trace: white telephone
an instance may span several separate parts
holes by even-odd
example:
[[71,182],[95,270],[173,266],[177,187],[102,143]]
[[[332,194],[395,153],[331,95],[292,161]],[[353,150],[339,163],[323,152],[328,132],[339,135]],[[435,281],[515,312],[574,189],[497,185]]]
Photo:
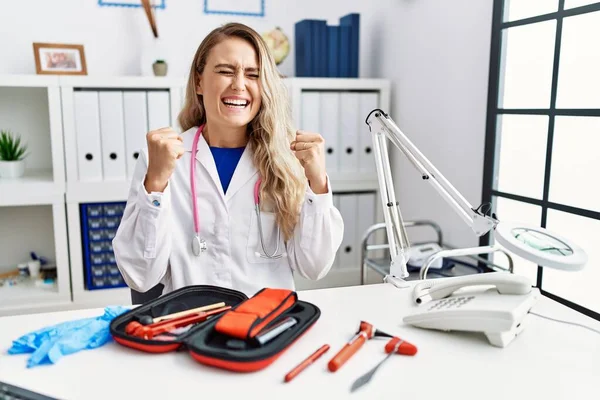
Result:
[[[498,347],[506,347],[523,329],[523,319],[540,297],[539,289],[532,287],[530,281],[525,277],[502,272],[489,273],[429,280],[416,284],[413,290],[413,301],[418,304],[417,310],[403,318],[404,322],[417,327],[449,331],[464,331],[483,332],[491,344]],[[489,287],[475,291],[471,286],[483,286]],[[460,289],[461,293],[453,293]]]

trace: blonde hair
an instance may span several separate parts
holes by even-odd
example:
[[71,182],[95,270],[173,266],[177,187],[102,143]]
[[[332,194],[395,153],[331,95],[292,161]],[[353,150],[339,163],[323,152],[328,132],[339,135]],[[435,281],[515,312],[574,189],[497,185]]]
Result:
[[290,144],[295,138],[295,131],[291,122],[291,113],[286,89],[270,51],[262,38],[257,32],[245,25],[237,23],[229,23],[212,31],[202,42],[196,52],[190,71],[183,108],[178,117],[179,124],[183,131],[205,123],[206,117],[202,96],[196,93],[200,76],[203,72],[211,49],[224,40],[232,37],[243,39],[253,46],[257,55],[261,90],[261,106],[256,116],[249,124],[249,141],[254,151],[253,162],[260,174],[262,181],[260,192],[261,204],[269,204],[276,215],[276,221],[287,241],[292,237],[304,197],[307,183],[302,167],[290,149]]

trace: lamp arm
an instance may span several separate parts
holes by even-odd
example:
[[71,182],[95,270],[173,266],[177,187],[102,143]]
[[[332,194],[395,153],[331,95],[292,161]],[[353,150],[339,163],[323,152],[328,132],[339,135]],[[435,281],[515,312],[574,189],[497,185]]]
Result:
[[498,222],[495,218],[482,213],[479,208],[475,209],[450,183],[404,134],[387,114],[378,108],[369,113],[366,119],[366,123],[369,127],[372,137],[382,205],[390,249],[391,260],[390,275],[403,279],[408,276],[405,251],[409,244],[399,206],[395,196],[387,146],[386,138],[401,151],[421,174],[423,179],[430,183],[442,197],[473,230],[478,236],[482,236],[494,228]]

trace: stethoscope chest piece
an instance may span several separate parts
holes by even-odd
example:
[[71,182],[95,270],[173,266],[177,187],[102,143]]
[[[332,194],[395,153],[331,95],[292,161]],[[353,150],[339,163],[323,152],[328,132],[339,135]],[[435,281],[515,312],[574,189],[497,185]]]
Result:
[[196,236],[193,237],[192,244],[192,251],[195,256],[199,256],[199,255],[207,250],[207,245],[205,240],[196,235]]

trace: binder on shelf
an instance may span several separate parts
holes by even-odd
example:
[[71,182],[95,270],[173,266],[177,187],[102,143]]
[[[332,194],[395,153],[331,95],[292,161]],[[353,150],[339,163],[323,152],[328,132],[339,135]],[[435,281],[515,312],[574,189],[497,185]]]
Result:
[[123,96],[122,92],[112,91],[101,91],[99,94],[100,125],[102,149],[103,180],[125,180],[127,175],[125,157],[125,143],[123,107]]
[[[341,245],[340,247],[336,253],[333,265],[332,264],[331,270],[338,270],[340,266],[340,261],[341,253],[343,249]],[[339,210],[340,210],[339,199],[340,195],[334,192],[332,196],[333,200],[334,207]],[[344,223],[345,225],[345,221],[344,219]]]
[[340,75],[339,69],[340,49],[340,35],[338,26],[327,26],[327,77],[339,77]]
[[357,78],[359,75],[359,49],[360,15],[357,13],[352,13],[340,18],[340,26],[345,26],[350,27],[349,59],[350,59],[349,77]]
[[171,126],[170,114],[171,116],[170,107],[169,91],[148,91],[147,96],[148,118],[148,131],[167,127]]
[[320,108],[321,102],[320,98],[321,94],[316,91],[303,91],[301,94],[301,130],[312,132],[321,133],[320,118],[321,112]]
[[312,61],[313,41],[312,37],[313,37],[311,29],[312,24],[312,20],[301,20],[295,24],[295,62],[296,76],[301,77],[308,77],[313,76],[312,65]]
[[339,196],[339,210],[344,221],[344,229],[343,240],[340,249],[340,264],[339,268],[343,270],[354,269],[358,268],[360,265],[360,252],[357,244],[360,240],[358,237],[358,222],[357,218],[358,208],[358,198],[356,194],[344,194]]
[[[334,174],[339,171],[340,157],[340,147],[339,143],[340,129],[340,92],[320,92],[320,104],[317,109],[320,119],[320,130],[318,131],[323,137],[325,141],[325,150],[326,168],[329,174]],[[303,92],[303,104],[305,100]]]
[[[340,150],[341,150],[339,168],[341,172],[358,172],[359,158],[359,132],[357,115],[359,115],[359,92],[352,92],[342,92],[340,96]],[[366,135],[370,137],[369,133],[363,132]]]
[[312,25],[314,45],[314,51],[312,59],[313,61],[313,70],[314,72],[312,76],[319,77],[327,77],[327,42],[327,21],[323,20],[314,20]]
[[351,39],[351,27],[339,25],[339,30],[339,69],[339,77],[351,77],[351,55],[350,51]]
[[363,236],[369,228],[376,223],[376,197],[375,193],[363,193],[357,194],[358,210],[360,211],[357,215],[358,219],[357,224],[357,245],[360,253],[360,248]]
[[130,91],[123,93],[124,125],[125,139],[126,161],[127,175],[128,179],[132,178],[136,162],[140,152],[146,145],[146,135],[148,131],[147,97],[145,91]]
[[80,181],[101,181],[103,178],[101,155],[101,142],[98,92],[94,91],[74,91],[74,109],[77,150],[78,174]]
[[358,131],[359,143],[359,171],[367,173],[376,173],[376,166],[374,158],[373,145],[373,140],[369,130],[369,128],[365,122],[366,118],[371,111],[378,108],[379,100],[379,96],[377,92],[361,92],[359,96]]

